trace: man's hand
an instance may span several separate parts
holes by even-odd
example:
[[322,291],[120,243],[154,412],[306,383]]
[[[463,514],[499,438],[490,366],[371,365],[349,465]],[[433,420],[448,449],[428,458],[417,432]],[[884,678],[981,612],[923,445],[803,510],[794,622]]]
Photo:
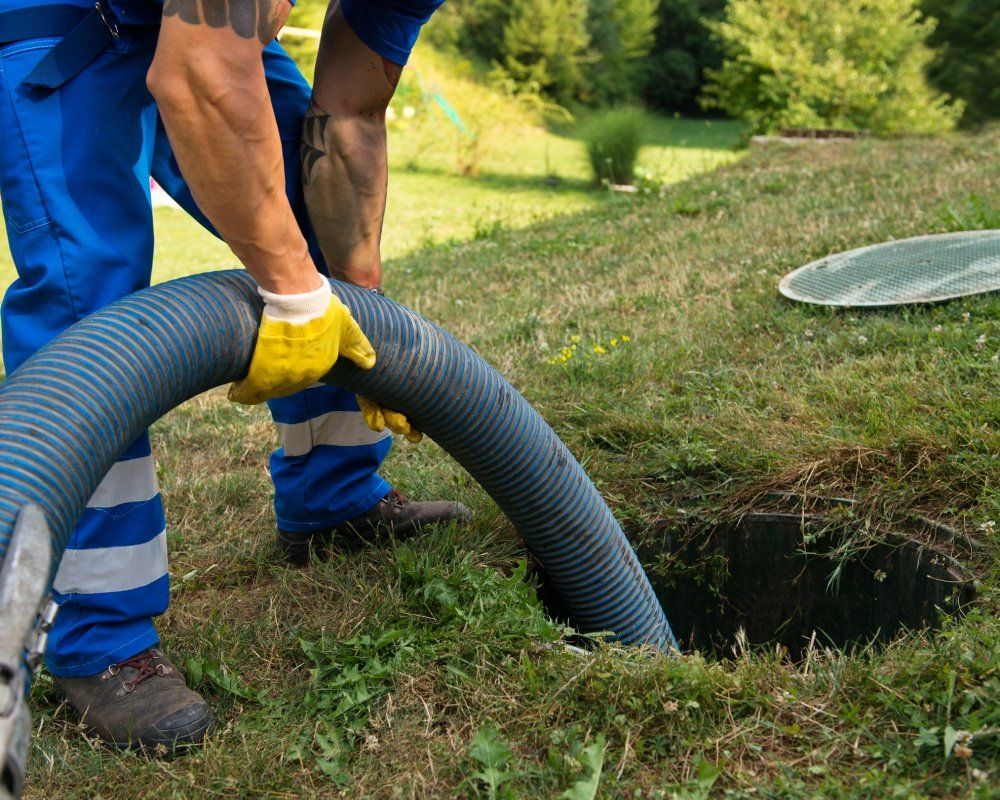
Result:
[[155,57],[147,79],[179,164],[199,206],[257,282],[266,305],[248,375],[230,389],[232,401],[254,403],[302,390],[324,375],[341,354],[366,369],[374,365],[375,353],[347,310],[318,272],[286,195],[282,147],[262,63],[262,50],[274,37],[290,11],[289,0],[166,0]]
[[289,395],[308,387],[328,372],[340,356],[345,356],[364,370],[374,366],[376,358],[373,348],[345,305],[331,290],[328,282],[323,278],[321,286],[310,292],[293,295],[276,294],[258,289],[266,303],[255,348],[247,377],[229,387],[229,400],[253,405],[272,398]]
[[423,438],[423,434],[411,425],[406,416],[399,412],[385,408],[362,396],[358,395],[357,400],[367,426],[378,433],[388,428],[392,432],[403,436],[410,442],[417,443]]

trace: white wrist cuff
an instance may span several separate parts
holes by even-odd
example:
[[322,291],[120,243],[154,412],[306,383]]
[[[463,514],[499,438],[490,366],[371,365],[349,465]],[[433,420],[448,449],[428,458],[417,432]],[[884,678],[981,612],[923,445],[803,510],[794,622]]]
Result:
[[321,277],[321,285],[316,289],[310,292],[295,294],[279,294],[268,291],[258,286],[258,292],[265,303],[264,313],[270,318],[295,324],[303,324],[324,315],[329,307],[332,290],[328,281]]

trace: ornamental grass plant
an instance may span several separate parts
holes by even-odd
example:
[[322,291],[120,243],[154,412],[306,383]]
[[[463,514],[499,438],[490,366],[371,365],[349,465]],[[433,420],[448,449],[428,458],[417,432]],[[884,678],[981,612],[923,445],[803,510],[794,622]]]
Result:
[[641,108],[626,106],[597,113],[585,122],[581,130],[581,135],[594,179],[599,184],[633,184],[636,166],[640,150],[644,143],[644,136],[647,125],[647,115]]

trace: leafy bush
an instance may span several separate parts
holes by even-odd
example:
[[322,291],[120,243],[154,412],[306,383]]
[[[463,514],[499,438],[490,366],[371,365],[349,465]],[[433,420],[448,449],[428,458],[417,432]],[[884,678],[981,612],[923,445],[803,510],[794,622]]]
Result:
[[414,66],[404,71],[387,113],[393,164],[411,170],[443,171],[463,175],[476,174],[484,162],[507,146],[511,138],[523,135],[526,128],[538,127],[545,120],[567,122],[573,120],[566,111],[525,87],[515,84],[504,72],[483,77],[481,68],[452,53],[434,50],[420,43],[415,51]]
[[924,71],[935,55],[925,42],[935,26],[932,20],[922,19],[915,0],[842,0],[836,3],[816,3],[812,0],[730,0],[724,20],[711,26],[720,39],[726,59],[719,69],[710,71],[705,104],[749,121],[753,132],[768,132],[787,127],[866,129],[881,134],[909,132],[937,132],[951,129],[963,111],[961,102],[949,103],[948,97],[930,88]]
[[614,184],[631,184],[634,180],[637,160],[643,141],[646,119],[644,112],[634,107],[622,107],[593,115],[584,125],[581,133],[588,159],[596,181]]
[[651,106],[665,110],[691,112],[698,110],[697,98],[701,91],[706,69],[717,68],[722,62],[722,53],[718,42],[709,31],[709,22],[721,18],[726,0],[660,0],[654,46],[647,61],[643,89],[644,98]]
[[928,42],[939,51],[928,72],[931,81],[937,88],[963,100],[966,106],[962,121],[963,125],[973,125],[1000,117],[1000,16],[1000,5],[994,0],[921,0],[923,13],[939,22]]

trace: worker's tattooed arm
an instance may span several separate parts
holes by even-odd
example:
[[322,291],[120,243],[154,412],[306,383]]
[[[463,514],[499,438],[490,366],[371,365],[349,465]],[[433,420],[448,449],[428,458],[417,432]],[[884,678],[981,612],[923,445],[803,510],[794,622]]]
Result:
[[264,46],[274,38],[288,12],[281,13],[281,8],[285,3],[276,3],[271,0],[165,0],[162,13],[167,17],[175,17],[187,23],[196,25],[203,23],[213,28],[230,28],[239,36],[246,39],[256,37]]
[[274,37],[291,9],[288,0],[166,0],[156,54],[148,78],[175,155],[198,205],[261,286],[278,294],[296,294],[316,289],[321,281],[286,196],[283,156],[279,134],[266,83],[261,55],[264,45]]
[[325,22],[317,61],[313,98],[306,116],[302,145],[303,184],[307,206],[329,269],[338,277],[368,288],[378,287],[381,282],[380,240],[387,190],[387,160],[385,114],[403,69],[370,49],[352,32],[337,3],[332,3]]

